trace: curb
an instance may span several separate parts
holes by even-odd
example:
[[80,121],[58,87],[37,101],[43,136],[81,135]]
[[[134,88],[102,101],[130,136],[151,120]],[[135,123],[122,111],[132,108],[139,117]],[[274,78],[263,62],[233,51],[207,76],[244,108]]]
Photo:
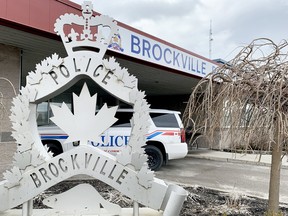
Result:
[[[190,154],[186,154],[188,155],[185,157],[204,159],[208,160],[219,161],[233,163],[245,164],[252,165],[262,166],[271,167],[271,165],[270,163],[262,162],[250,161],[237,159],[227,158],[216,157],[210,156]],[[284,169],[288,169],[288,165],[282,165],[281,168]]]

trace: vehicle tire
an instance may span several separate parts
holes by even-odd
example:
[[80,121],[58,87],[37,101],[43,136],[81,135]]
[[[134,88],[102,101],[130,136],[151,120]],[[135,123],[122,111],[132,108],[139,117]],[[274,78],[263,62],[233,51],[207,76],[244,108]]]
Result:
[[48,152],[51,152],[53,156],[54,157],[64,152],[62,150],[57,144],[53,143],[44,143],[44,146],[47,146],[48,150]]
[[147,162],[150,169],[156,171],[160,169],[163,163],[163,156],[159,148],[156,147],[152,145],[148,145],[145,147],[145,151],[147,155],[148,159],[148,161]]

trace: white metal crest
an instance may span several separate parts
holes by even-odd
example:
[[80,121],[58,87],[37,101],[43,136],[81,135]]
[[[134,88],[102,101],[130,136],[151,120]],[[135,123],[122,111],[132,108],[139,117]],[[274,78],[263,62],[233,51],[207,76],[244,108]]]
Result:
[[[142,148],[145,144],[149,126],[149,106],[145,98],[145,93],[137,90],[137,78],[129,74],[126,68],[121,68],[114,58],[102,59],[112,37],[118,33],[117,23],[107,16],[92,16],[92,3],[84,1],[82,8],[82,17],[74,14],[66,14],[57,19],[55,26],[56,33],[62,37],[68,56],[61,59],[56,53],[36,65],[36,70],[29,73],[27,77],[27,84],[14,99],[10,118],[14,128],[13,136],[18,144],[17,151],[14,156],[14,166],[11,170],[4,173],[5,181],[0,182],[0,212],[26,202],[53,185],[75,175],[84,174],[98,179],[110,185],[139,203],[151,208],[164,211],[164,215],[178,215],[183,202],[188,193],[180,187],[175,185],[167,185],[161,180],[154,177],[154,173],[147,168],[147,157]],[[80,79],[87,76],[112,95],[127,103],[133,105],[134,113],[131,120],[132,130],[128,145],[122,152],[115,157],[100,150],[87,145],[87,140],[98,140],[91,133],[79,134],[80,146],[53,158],[43,146],[38,133],[36,119],[36,112],[37,104],[50,98],[62,92]],[[67,121],[72,117],[67,109],[54,107],[54,122],[67,130],[75,132],[72,124],[60,124],[62,120]],[[93,106],[93,97],[89,96],[88,88],[84,86],[83,94],[79,100],[74,100],[75,105],[79,107],[79,113],[83,112],[83,102]],[[109,114],[112,122],[107,123],[107,127],[99,129],[99,133],[113,123],[116,109],[110,110],[104,107],[102,114],[97,117],[97,121],[105,122]],[[79,203],[79,207],[73,210],[83,212],[84,202]],[[91,124],[86,127],[98,128],[94,120]],[[70,25],[70,31],[64,31],[64,25]],[[58,120],[57,111],[65,116]],[[92,193],[91,197],[99,197],[97,191]],[[78,194],[79,198],[84,200],[85,194]],[[67,198],[71,195],[62,195],[61,200]],[[81,32],[77,32],[79,25],[83,26]],[[83,190],[87,190],[87,186],[80,186]],[[103,203],[103,199],[98,199],[98,203]],[[71,193],[66,193],[75,195],[75,188]]]

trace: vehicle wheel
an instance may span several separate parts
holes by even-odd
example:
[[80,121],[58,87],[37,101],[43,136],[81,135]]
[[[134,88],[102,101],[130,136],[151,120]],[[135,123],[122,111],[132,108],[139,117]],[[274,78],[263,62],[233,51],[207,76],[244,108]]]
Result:
[[62,150],[56,145],[58,144],[50,143],[44,143],[44,146],[47,146],[48,150],[48,152],[51,152],[53,156],[54,157],[62,153]]
[[160,150],[156,147],[151,145],[147,145],[145,149],[145,151],[148,157],[148,165],[150,169],[156,171],[160,169],[163,163],[163,156]]

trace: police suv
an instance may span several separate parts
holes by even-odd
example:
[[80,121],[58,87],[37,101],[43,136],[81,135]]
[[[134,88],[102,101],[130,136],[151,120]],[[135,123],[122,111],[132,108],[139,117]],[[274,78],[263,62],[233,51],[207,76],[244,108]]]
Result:
[[[148,165],[153,170],[159,170],[162,165],[167,163],[168,160],[183,158],[187,155],[188,150],[185,138],[185,132],[179,114],[181,112],[166,110],[157,110],[153,109],[149,111],[151,124],[148,134],[146,136],[146,140],[145,151],[148,156]],[[90,142],[90,144],[112,154],[116,154],[128,144],[131,131],[130,119],[132,118],[133,113],[133,109],[119,109],[115,116],[118,120],[115,124],[104,132],[101,136],[101,143]],[[54,156],[75,147],[79,145],[79,142],[68,143],[64,143],[68,136],[59,128],[55,125],[50,125],[46,126],[39,126],[38,128],[43,144],[47,146]]]

